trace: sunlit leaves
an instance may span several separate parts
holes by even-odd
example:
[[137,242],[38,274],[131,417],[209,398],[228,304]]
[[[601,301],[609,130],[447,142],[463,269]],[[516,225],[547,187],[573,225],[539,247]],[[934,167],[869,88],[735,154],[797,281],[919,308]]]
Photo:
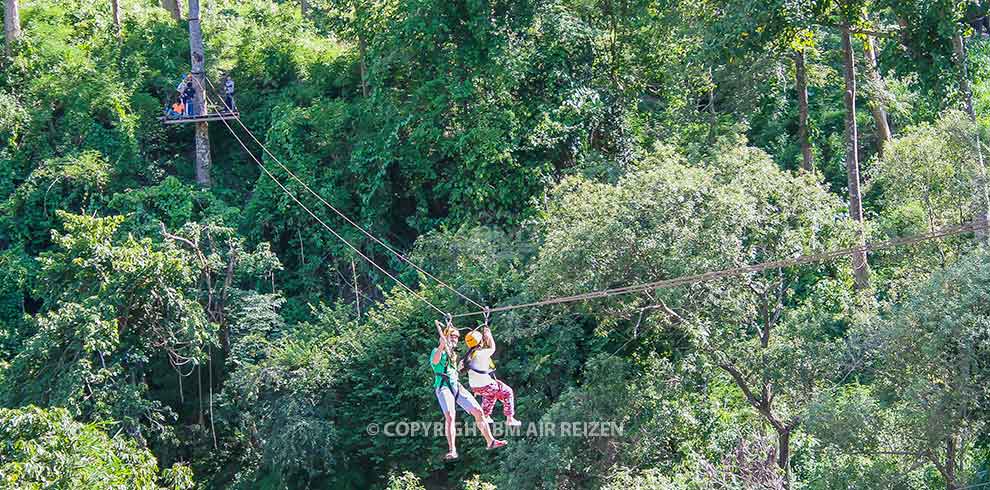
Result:
[[110,436],[106,432],[114,430],[111,424],[84,424],[74,421],[65,409],[42,410],[34,406],[18,410],[0,409],[0,480],[5,488],[13,490],[32,490],[45,488],[78,489],[114,488],[124,490],[181,490],[193,488],[189,468],[178,465],[166,471],[163,480],[166,485],[160,485],[156,458],[146,449],[139,448],[135,442],[122,435]]

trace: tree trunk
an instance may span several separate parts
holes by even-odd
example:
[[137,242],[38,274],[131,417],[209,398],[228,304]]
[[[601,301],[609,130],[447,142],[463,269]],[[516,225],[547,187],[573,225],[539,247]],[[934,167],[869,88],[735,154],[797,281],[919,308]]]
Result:
[[366,50],[366,45],[363,34],[359,36],[359,44],[360,66],[361,83],[363,96],[367,97],[369,94],[367,79]]
[[354,23],[358,38],[360,75],[361,79],[362,95],[366,98],[369,94],[367,78],[367,71],[366,54],[367,46],[364,33],[365,19],[364,10],[360,2],[356,1],[353,3],[355,15]]
[[[873,117],[877,128],[878,152],[882,154],[884,146],[892,139],[892,133],[889,126],[888,117],[887,113],[884,107],[882,97],[875,96],[870,104]],[[879,72],[875,47],[875,39],[871,36],[867,36],[864,44],[865,56],[865,64],[866,74],[876,92],[881,92],[886,89],[884,82]]]
[[[197,114],[206,114],[205,79],[204,69],[205,65],[205,59],[200,20],[199,0],[189,0],[189,23],[191,66],[191,71],[195,80],[194,85],[196,89],[194,106]],[[208,127],[207,122],[197,122],[195,130],[196,176],[197,184],[204,187],[209,187],[211,182],[210,174],[211,160]]]
[[[975,148],[977,164],[977,177],[974,191],[974,211],[973,226],[976,227],[974,232],[979,242],[985,246],[990,245],[990,230],[986,229],[990,221],[990,194],[987,189],[987,171],[982,149],[982,145],[979,126],[976,125]],[[965,40],[958,30],[953,38],[955,56],[960,78],[959,87],[962,94],[964,107],[971,120],[975,123],[977,121],[968,71],[968,61]]]
[[7,55],[11,54],[12,45],[21,35],[18,0],[5,0],[4,26],[5,36],[5,51]]
[[957,31],[953,38],[954,50],[956,61],[959,71],[959,88],[963,98],[962,102],[966,112],[974,121],[976,118],[975,109],[972,96],[972,92],[969,79],[967,56],[965,41],[961,33]]
[[946,490],[959,490],[960,486],[956,472],[956,465],[957,457],[956,453],[955,436],[949,436],[945,442],[945,460],[941,461],[935,460],[933,461],[937,469],[945,481]]
[[357,316],[360,320],[361,316],[361,311],[360,292],[358,274],[357,276],[355,260],[351,260],[352,275],[355,297],[355,301]]
[[195,132],[196,168],[196,183],[203,187],[211,187],[211,158],[209,140],[208,126],[206,122],[197,122]]
[[[845,99],[846,111],[845,125],[846,139],[846,157],[849,199],[849,210],[851,218],[857,222],[858,243],[865,246],[865,236],[858,156],[858,131],[856,119],[856,72],[852,40],[849,26],[842,26],[842,47],[844,54]],[[852,260],[856,288],[860,290],[869,288],[869,280],[870,272],[865,249],[853,253]]]
[[959,486],[957,482],[956,467],[956,447],[954,437],[950,437],[947,442],[946,449],[946,486],[948,490],[956,490]]
[[111,0],[112,7],[113,21],[115,29],[116,34],[119,38],[122,32],[121,23],[121,15],[120,11],[119,0]]
[[778,431],[778,455],[777,462],[778,466],[783,472],[785,484],[785,488],[790,488],[790,475],[789,471],[790,467],[790,457],[789,446],[790,430]]
[[309,10],[309,2],[306,0],[300,0],[300,9],[302,17],[306,18],[308,16]]
[[790,432],[794,429],[794,424],[783,423],[774,416],[772,408],[772,387],[765,383],[761,394],[755,393],[745,376],[735,365],[729,362],[723,362],[718,365],[727,372],[742,392],[748,402],[778,434],[778,447],[777,464],[783,470],[785,478],[785,488],[790,489],[789,463],[790,458],[789,443]]
[[161,0],[161,6],[168,11],[177,22],[182,20],[180,0]]
[[809,119],[808,87],[804,48],[795,51],[794,55],[799,112],[799,139],[801,147],[802,157],[802,169],[808,172],[814,172],[814,159],[811,146],[808,123]]

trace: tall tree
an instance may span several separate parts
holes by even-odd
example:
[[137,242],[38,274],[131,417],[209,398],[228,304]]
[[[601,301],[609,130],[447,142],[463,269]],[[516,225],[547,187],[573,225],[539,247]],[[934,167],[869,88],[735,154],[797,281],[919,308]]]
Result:
[[810,141],[809,126],[809,106],[807,72],[805,48],[800,47],[794,50],[795,76],[796,86],[798,98],[799,114],[799,139],[801,147],[802,159],[802,169],[808,172],[814,172],[814,158]]
[[6,54],[10,54],[12,45],[21,35],[18,0],[6,0],[5,5],[4,21],[5,41],[5,48]]
[[[205,79],[205,57],[201,26],[199,0],[189,0],[189,25],[191,68],[196,87],[194,107],[198,114],[206,114]],[[210,171],[211,161],[208,127],[207,122],[196,122],[195,132],[196,182],[203,187],[209,187],[211,183]]]
[[878,153],[882,153],[884,145],[892,140],[892,132],[889,125],[888,115],[884,106],[883,95],[885,91],[885,84],[879,71],[875,41],[873,35],[866,35],[864,42],[864,65],[867,76],[874,94],[869,103],[877,130]]
[[[972,20],[966,10],[980,3],[963,0],[884,0],[883,4],[897,17],[901,32],[901,41],[913,56],[915,73],[920,76],[921,84],[937,98],[944,98],[952,92],[952,85],[943,83],[945,79],[953,77],[958,78],[958,90],[961,100],[948,105],[960,105],[974,122],[976,115],[973,103],[965,33]],[[974,192],[972,198],[973,224],[977,226],[977,239],[985,246],[990,238],[985,228],[990,212],[990,199],[986,190],[987,173],[981,138],[977,131],[970,145],[976,167]]]
[[955,57],[954,60],[958,67],[959,73],[959,88],[962,99],[962,103],[965,110],[974,120],[976,118],[971,85],[969,78],[968,62],[967,57],[967,49],[965,39],[962,33],[957,29],[953,37],[953,45]]
[[116,35],[119,37],[121,34],[121,16],[120,9],[119,0],[111,0],[113,19]]
[[[857,223],[858,244],[865,245],[866,240],[864,224],[858,148],[858,130],[856,118],[856,71],[850,24],[840,25],[844,65],[845,92],[844,96],[846,109],[845,124],[846,158],[850,215]],[[868,289],[870,272],[865,249],[853,253],[852,260],[856,286],[859,289]]]
[[[732,76],[749,71],[753,56],[792,59],[794,66],[794,83],[798,108],[798,140],[801,151],[801,168],[808,172],[814,171],[814,155],[811,143],[808,70],[808,57],[815,45],[815,23],[813,18],[806,18],[798,15],[799,11],[791,12],[777,9],[774,0],[762,0],[756,4],[747,0],[722,0],[717,3],[719,11],[728,13],[717,16],[707,34],[711,37],[710,44],[718,47],[720,56],[728,55],[734,69],[726,71]],[[774,71],[767,71],[763,77],[777,77]],[[753,16],[750,11],[762,11],[763,15]],[[754,85],[749,79],[744,86]]]
[[[979,130],[975,134],[975,151],[978,168],[977,172],[977,183],[975,187],[974,202],[975,213],[973,223],[977,228],[975,232],[978,239],[984,245],[990,244],[990,232],[985,228],[990,222],[990,197],[987,190],[987,173]],[[966,46],[966,41],[958,25],[957,25],[953,39],[954,52],[959,74],[959,87],[964,108],[972,121],[977,121],[968,66],[968,56]]]

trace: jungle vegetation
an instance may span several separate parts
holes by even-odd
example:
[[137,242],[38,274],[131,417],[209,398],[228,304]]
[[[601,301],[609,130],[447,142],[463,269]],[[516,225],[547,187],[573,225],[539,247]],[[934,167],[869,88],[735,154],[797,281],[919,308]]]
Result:
[[[264,174],[223,124],[210,123],[211,185],[196,185],[193,125],[162,126],[158,119],[190,65],[186,0],[5,0],[5,42],[0,64],[0,487],[15,489],[749,489],[990,489],[990,258],[981,229],[902,247],[629,295],[494,314],[498,373],[515,388],[518,418],[528,422],[612,421],[624,430],[608,437],[510,437],[507,448],[487,452],[478,436],[459,439],[460,461],[443,463],[444,438],[368,435],[369,423],[441,420],[427,362],[440,316],[416,295],[453,314],[477,310],[323,207],[255,144],[250,149],[327,224],[414,291],[405,290],[334,237]],[[984,0],[203,0],[201,13],[207,78],[232,74],[242,122],[300,179],[357,223],[457,290],[485,305],[516,304],[816,253],[986,222],[990,115],[990,44]],[[456,323],[474,328],[480,316]]]

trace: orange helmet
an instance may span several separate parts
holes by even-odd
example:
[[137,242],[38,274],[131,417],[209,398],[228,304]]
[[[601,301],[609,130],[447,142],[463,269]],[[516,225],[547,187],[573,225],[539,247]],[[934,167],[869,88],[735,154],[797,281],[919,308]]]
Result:
[[482,333],[475,331],[470,331],[465,337],[465,342],[468,348],[472,348],[478,345],[482,342]]

